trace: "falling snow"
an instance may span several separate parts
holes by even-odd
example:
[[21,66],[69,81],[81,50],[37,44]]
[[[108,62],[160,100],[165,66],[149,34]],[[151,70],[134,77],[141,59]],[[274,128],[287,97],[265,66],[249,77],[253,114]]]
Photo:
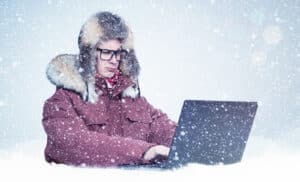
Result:
[[81,66],[78,70],[79,72],[83,72],[84,70]]
[[[96,7],[101,9],[112,10],[125,16],[134,27],[136,48],[142,68],[140,81],[142,92],[155,105],[162,108],[172,119],[177,120],[184,99],[231,100],[239,101],[244,100],[257,101],[259,109],[250,136],[242,163],[229,166],[219,165],[212,167],[196,164],[192,164],[178,171],[166,172],[165,177],[155,172],[150,174],[142,169],[143,176],[160,180],[177,180],[181,176],[184,180],[197,178],[212,181],[256,181],[260,180],[277,181],[294,181],[299,177],[296,169],[300,168],[299,146],[300,120],[299,116],[300,98],[299,94],[300,62],[299,15],[300,9],[298,1],[220,1],[212,0],[205,2],[191,1],[183,2],[175,1],[170,3],[153,0],[143,4],[128,2],[124,5],[109,3],[75,1],[71,3],[63,0],[49,0],[45,2],[32,1],[13,3],[9,1],[0,1],[0,29],[2,45],[0,49],[0,80],[3,91],[0,99],[0,166],[2,178],[21,181],[25,179],[32,180],[32,176],[38,173],[46,175],[44,181],[55,181],[63,179],[75,181],[102,179],[135,179],[137,173],[112,169],[102,170],[70,168],[62,165],[49,165],[44,161],[43,154],[45,137],[40,122],[43,101],[53,94],[53,88],[46,79],[44,71],[47,63],[57,54],[78,52],[77,40],[78,28],[84,18],[94,13]],[[221,147],[227,143],[230,147],[234,145],[234,140],[229,140],[219,144],[211,142],[209,147]],[[219,134],[203,131],[203,135],[209,140]],[[181,142],[191,133],[184,130],[180,133]],[[201,140],[184,146],[204,145]],[[175,152],[174,159],[180,161],[181,157]],[[231,138],[236,131],[225,133]],[[108,161],[116,162],[117,158],[107,158]],[[196,125],[190,125],[192,130],[196,129]],[[225,108],[219,107],[215,113]],[[196,116],[198,112],[193,112],[191,116]],[[219,153],[227,153],[222,149]],[[79,72],[85,71],[80,67]],[[234,125],[229,122],[228,127]],[[104,125],[101,129],[108,129]],[[193,156],[190,152],[186,156]],[[61,110],[56,106],[56,111]],[[104,145],[104,141],[98,141]],[[82,179],[83,175],[88,179]]]
[[252,65],[261,66],[264,64],[266,64],[267,59],[267,55],[264,51],[260,50],[256,50],[253,54],[251,60],[251,62],[254,64]]
[[0,107],[1,107],[5,106],[5,102],[1,101],[0,102]]
[[266,27],[263,33],[263,37],[264,41],[268,44],[275,45],[279,43],[282,39],[282,34],[280,29],[279,26],[270,26]]

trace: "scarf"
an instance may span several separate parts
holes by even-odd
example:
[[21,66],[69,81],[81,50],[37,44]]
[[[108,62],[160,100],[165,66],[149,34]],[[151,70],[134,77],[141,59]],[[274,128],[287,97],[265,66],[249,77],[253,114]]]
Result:
[[118,72],[117,70],[114,75],[110,78],[104,78],[98,74],[96,74],[97,77],[101,77],[113,87],[115,86],[119,78],[120,74],[119,70]]

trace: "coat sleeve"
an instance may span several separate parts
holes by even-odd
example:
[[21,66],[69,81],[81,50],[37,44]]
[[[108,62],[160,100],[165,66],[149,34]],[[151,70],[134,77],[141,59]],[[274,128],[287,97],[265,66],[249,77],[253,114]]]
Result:
[[151,125],[151,129],[149,139],[148,141],[151,142],[156,143],[160,145],[164,145],[170,147],[172,143],[173,137],[175,133],[175,130],[177,126],[177,123],[169,119],[166,113],[165,113],[159,109],[157,109],[150,104],[145,98],[143,98],[147,104],[148,110],[150,113],[152,120]]
[[82,119],[78,116],[73,108],[71,99],[67,94],[68,90],[67,90],[61,88],[56,90],[55,94],[46,101],[43,108],[43,116],[42,123],[47,135],[48,141],[54,150],[48,154],[55,162],[75,165],[112,166],[126,164],[132,164],[149,163],[142,159],[143,155],[146,150],[155,144],[129,138],[110,136],[89,130]]

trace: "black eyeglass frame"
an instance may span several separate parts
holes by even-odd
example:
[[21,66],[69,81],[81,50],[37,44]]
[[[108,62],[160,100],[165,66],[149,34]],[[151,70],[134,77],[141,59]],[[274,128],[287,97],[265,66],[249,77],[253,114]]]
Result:
[[[107,49],[96,48],[96,50],[100,52],[100,58],[105,61],[110,61],[113,57],[114,56],[116,57],[114,58],[118,61],[122,61],[121,60],[127,57],[128,53],[128,51],[124,49],[113,50]],[[102,55],[103,51],[112,52],[112,53],[109,59],[103,59]],[[120,56],[120,59],[117,59],[117,54],[121,55]]]

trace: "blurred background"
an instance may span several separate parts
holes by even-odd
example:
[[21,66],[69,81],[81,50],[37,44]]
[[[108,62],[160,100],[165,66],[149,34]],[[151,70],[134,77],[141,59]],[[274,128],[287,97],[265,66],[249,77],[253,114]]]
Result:
[[55,88],[47,79],[45,74],[46,66],[56,55],[66,53],[78,54],[77,38],[82,24],[94,13],[104,10],[111,11],[120,15],[126,20],[132,28],[135,40],[135,47],[141,67],[140,84],[142,93],[151,104],[167,113],[174,122],[178,120],[184,99],[247,101],[257,101],[259,106],[247,147],[252,153],[259,154],[266,150],[280,150],[284,149],[294,153],[300,152],[300,84],[299,80],[300,72],[300,1],[292,0],[263,1],[259,0],[244,1],[240,0],[207,0],[165,1],[157,0],[143,1],[139,0],[127,1],[119,1],[115,0],[103,1],[56,0],[40,1],[27,0],[14,2],[7,0],[0,0],[0,89],[0,153],[12,149],[21,152],[29,145],[30,151],[42,153],[46,138],[41,122],[44,101],[54,93]]

